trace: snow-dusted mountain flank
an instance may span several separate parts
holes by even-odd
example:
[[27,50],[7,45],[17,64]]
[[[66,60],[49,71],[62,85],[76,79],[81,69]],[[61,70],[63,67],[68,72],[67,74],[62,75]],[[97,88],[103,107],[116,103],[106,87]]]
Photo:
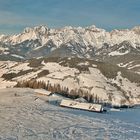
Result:
[[50,56],[57,56],[61,57],[70,56],[74,56],[90,58],[95,58],[95,56],[100,58],[101,59],[100,55],[103,56],[109,56],[107,57],[118,56],[127,55],[131,53],[139,53],[140,49],[140,27],[135,27],[129,30],[130,29],[120,30],[114,30],[110,32],[107,32],[106,30],[95,27],[97,26],[91,25],[93,26],[85,27],[86,28],[78,27],[72,27],[70,26],[58,29],[51,29],[46,26],[39,26],[32,28],[26,28],[21,34],[13,35],[9,36],[3,35],[0,36],[0,52],[1,56],[6,59],[6,55],[11,56],[11,59],[17,58],[24,59],[35,57]]
[[33,80],[43,81],[47,84],[49,81],[50,88],[48,90],[58,91],[58,84],[60,85],[59,88],[63,89],[62,92],[67,93],[71,95],[75,94],[81,97],[87,97],[88,100],[92,99],[92,102],[96,98],[99,102],[108,103],[116,106],[125,105],[132,105],[140,103],[140,75],[133,72],[124,68],[121,68],[117,66],[101,62],[99,62],[87,59],[75,58],[41,58],[39,59],[35,59],[23,62],[1,61],[0,64],[0,82],[1,88],[10,87],[16,86],[17,82],[32,80],[29,82],[25,82],[23,87],[35,87],[39,84],[33,82]]

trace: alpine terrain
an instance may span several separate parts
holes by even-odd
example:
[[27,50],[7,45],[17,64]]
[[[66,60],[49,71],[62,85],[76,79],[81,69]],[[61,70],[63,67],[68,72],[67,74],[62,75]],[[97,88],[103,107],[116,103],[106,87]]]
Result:
[[118,29],[109,32],[93,25],[85,28],[79,27],[67,27],[55,29],[51,29],[46,26],[39,26],[31,28],[26,28],[22,33],[15,35],[0,35],[0,82],[2,88],[7,87],[11,87],[15,86],[19,82],[27,80],[35,80],[45,82],[47,85],[48,81],[52,86],[58,85],[67,89],[67,93],[70,94],[70,92],[75,92],[81,97],[85,96],[85,94],[94,100],[98,98],[98,102],[108,103],[115,106],[119,106],[128,105],[132,106],[140,103],[140,33],[140,27],[135,27],[131,29],[117,30]]
[[[96,139],[105,140],[114,140],[118,139],[125,140],[135,140],[140,138],[140,124],[139,117],[140,113],[138,105],[140,104],[140,27],[135,27],[131,29],[117,30],[117,29],[110,32],[92,25],[88,27],[67,27],[55,29],[51,29],[46,26],[39,26],[31,28],[26,28],[22,33],[14,35],[0,35],[0,139],[5,140],[78,140],[98,140]],[[107,113],[102,114],[79,110],[70,109],[60,106],[60,102],[64,99],[73,100],[76,102],[84,102],[92,107],[90,103],[96,103],[107,108]],[[135,107],[132,109],[122,110],[119,108],[125,108],[127,107]],[[116,107],[120,109],[110,108],[112,107]],[[47,92],[49,96],[45,94]]]

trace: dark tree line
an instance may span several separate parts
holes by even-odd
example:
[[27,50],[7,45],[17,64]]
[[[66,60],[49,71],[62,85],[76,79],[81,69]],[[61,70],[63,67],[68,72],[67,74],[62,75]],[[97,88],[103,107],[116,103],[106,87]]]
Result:
[[91,94],[87,91],[80,89],[71,89],[71,91],[68,87],[60,86],[60,84],[56,84],[52,85],[48,80],[47,85],[44,81],[30,80],[26,80],[22,81],[18,81],[16,87],[20,87],[24,88],[27,87],[35,89],[41,89],[39,88],[45,89],[52,92],[53,94],[54,92],[66,97],[74,99],[81,97],[82,97],[88,101],[89,102],[98,103],[102,103],[102,101],[97,95]]

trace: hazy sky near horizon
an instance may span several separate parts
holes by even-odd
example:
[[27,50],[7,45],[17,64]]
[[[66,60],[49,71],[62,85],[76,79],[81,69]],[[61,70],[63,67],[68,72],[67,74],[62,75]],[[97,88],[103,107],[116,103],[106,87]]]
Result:
[[98,27],[104,28],[107,30],[126,28],[131,28],[134,26],[140,25],[140,0],[0,0],[0,34],[4,33],[8,34],[21,32],[24,28],[29,26],[43,25],[47,25],[51,28],[57,28],[65,26],[80,26],[84,27],[86,26],[95,25]]

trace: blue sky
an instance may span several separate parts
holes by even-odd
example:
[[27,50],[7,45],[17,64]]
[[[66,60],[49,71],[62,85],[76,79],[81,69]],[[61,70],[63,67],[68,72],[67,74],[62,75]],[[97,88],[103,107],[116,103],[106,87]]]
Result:
[[0,0],[0,34],[4,33],[8,34],[21,32],[25,27],[29,26],[43,25],[47,25],[51,28],[57,28],[65,26],[83,26],[81,27],[89,26],[94,24],[98,27],[104,28],[107,30],[111,30],[115,28],[121,29],[122,28],[132,28],[132,27],[140,24],[140,0]]

